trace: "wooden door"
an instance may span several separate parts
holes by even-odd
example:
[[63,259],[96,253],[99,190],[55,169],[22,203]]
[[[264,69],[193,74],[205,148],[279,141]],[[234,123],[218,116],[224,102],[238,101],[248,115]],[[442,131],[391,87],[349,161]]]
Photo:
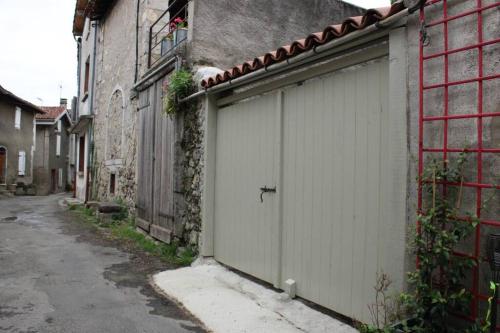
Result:
[[56,192],[57,184],[57,180],[58,178],[56,173],[56,169],[52,169],[51,172],[51,193],[55,193]]
[[140,94],[139,117],[138,182],[137,205],[138,218],[137,223],[143,229],[150,232],[153,237],[165,242],[170,242],[170,235],[173,228],[174,218],[174,198],[173,169],[175,130],[174,120],[163,112],[163,79],[158,81]]
[[273,233],[276,224],[277,192],[261,192],[261,188],[267,187],[273,189],[277,187],[275,150],[276,136],[276,94],[270,94],[245,102],[238,103],[219,110],[217,116],[215,195],[215,259],[264,280],[273,283],[278,266],[274,259]]
[[6,182],[6,163],[7,153],[5,148],[4,147],[0,147],[0,184],[5,184]]

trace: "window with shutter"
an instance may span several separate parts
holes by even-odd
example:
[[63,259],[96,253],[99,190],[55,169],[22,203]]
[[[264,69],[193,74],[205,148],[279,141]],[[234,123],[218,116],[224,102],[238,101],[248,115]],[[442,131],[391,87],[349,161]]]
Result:
[[60,156],[61,146],[61,137],[58,133],[56,136],[56,156]]
[[25,174],[25,162],[26,162],[25,158],[26,156],[25,151],[19,151],[18,169],[18,175],[20,176],[24,176]]
[[20,129],[21,127],[21,109],[18,107],[16,107],[15,112],[15,127],[16,129]]

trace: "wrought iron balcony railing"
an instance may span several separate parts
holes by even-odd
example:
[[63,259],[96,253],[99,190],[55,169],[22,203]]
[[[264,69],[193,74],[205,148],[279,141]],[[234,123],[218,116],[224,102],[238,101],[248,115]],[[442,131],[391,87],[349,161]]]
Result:
[[149,30],[148,69],[156,64],[166,56],[180,44],[187,40],[187,36],[188,0],[175,0],[151,26]]

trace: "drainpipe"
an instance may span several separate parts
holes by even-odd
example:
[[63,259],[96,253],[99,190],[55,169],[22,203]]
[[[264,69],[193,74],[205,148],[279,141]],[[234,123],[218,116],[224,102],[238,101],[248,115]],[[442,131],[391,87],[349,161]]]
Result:
[[140,5],[140,0],[137,0],[136,15],[136,32],[135,51],[135,69],[134,84],[137,83],[138,77],[138,73],[139,53],[139,25]]
[[[81,46],[82,48],[81,41],[82,41],[81,37],[76,38],[77,46],[77,100],[75,104],[75,109],[73,114],[75,123],[78,122],[79,115],[80,91],[81,86],[80,82],[81,60]],[[74,167],[74,171],[73,198],[76,198],[77,172],[78,167],[76,163],[77,159],[77,144],[78,140],[76,140],[76,134],[72,134],[74,139],[73,146],[74,160],[75,164]]]
[[[96,172],[91,172],[91,169],[94,169],[93,161],[94,149],[94,140],[93,136],[94,132],[94,121],[93,119],[88,130],[88,141],[87,168],[87,176],[86,187],[85,202],[89,201],[90,189],[90,176],[94,177]],[[90,103],[89,107],[91,115],[94,115],[95,84],[95,76],[96,72],[95,68],[97,51],[96,52],[97,44],[97,32],[99,25],[99,21],[96,20],[91,23],[91,25],[94,29],[93,53],[92,58],[92,75],[90,95]],[[92,181],[93,184],[93,178]]]

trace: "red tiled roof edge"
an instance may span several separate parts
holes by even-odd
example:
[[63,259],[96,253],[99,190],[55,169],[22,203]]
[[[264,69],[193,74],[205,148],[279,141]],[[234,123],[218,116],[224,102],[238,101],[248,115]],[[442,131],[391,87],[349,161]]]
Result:
[[62,106],[46,107],[44,106],[40,108],[45,112],[42,114],[38,114],[36,115],[36,119],[41,119],[54,120],[58,118],[62,113],[66,112],[66,107]]
[[405,9],[405,7],[402,1],[398,1],[390,6],[376,9],[368,9],[366,13],[362,16],[350,17],[346,19],[340,24],[332,25],[328,26],[321,32],[312,33],[304,39],[296,40],[289,45],[283,46],[274,51],[269,52],[262,56],[246,62],[207,79],[202,80],[201,86],[206,89],[242,76],[273,64],[293,57],[310,50],[317,46],[325,44],[333,40],[344,36],[352,32],[363,29],[370,25],[377,23]]

